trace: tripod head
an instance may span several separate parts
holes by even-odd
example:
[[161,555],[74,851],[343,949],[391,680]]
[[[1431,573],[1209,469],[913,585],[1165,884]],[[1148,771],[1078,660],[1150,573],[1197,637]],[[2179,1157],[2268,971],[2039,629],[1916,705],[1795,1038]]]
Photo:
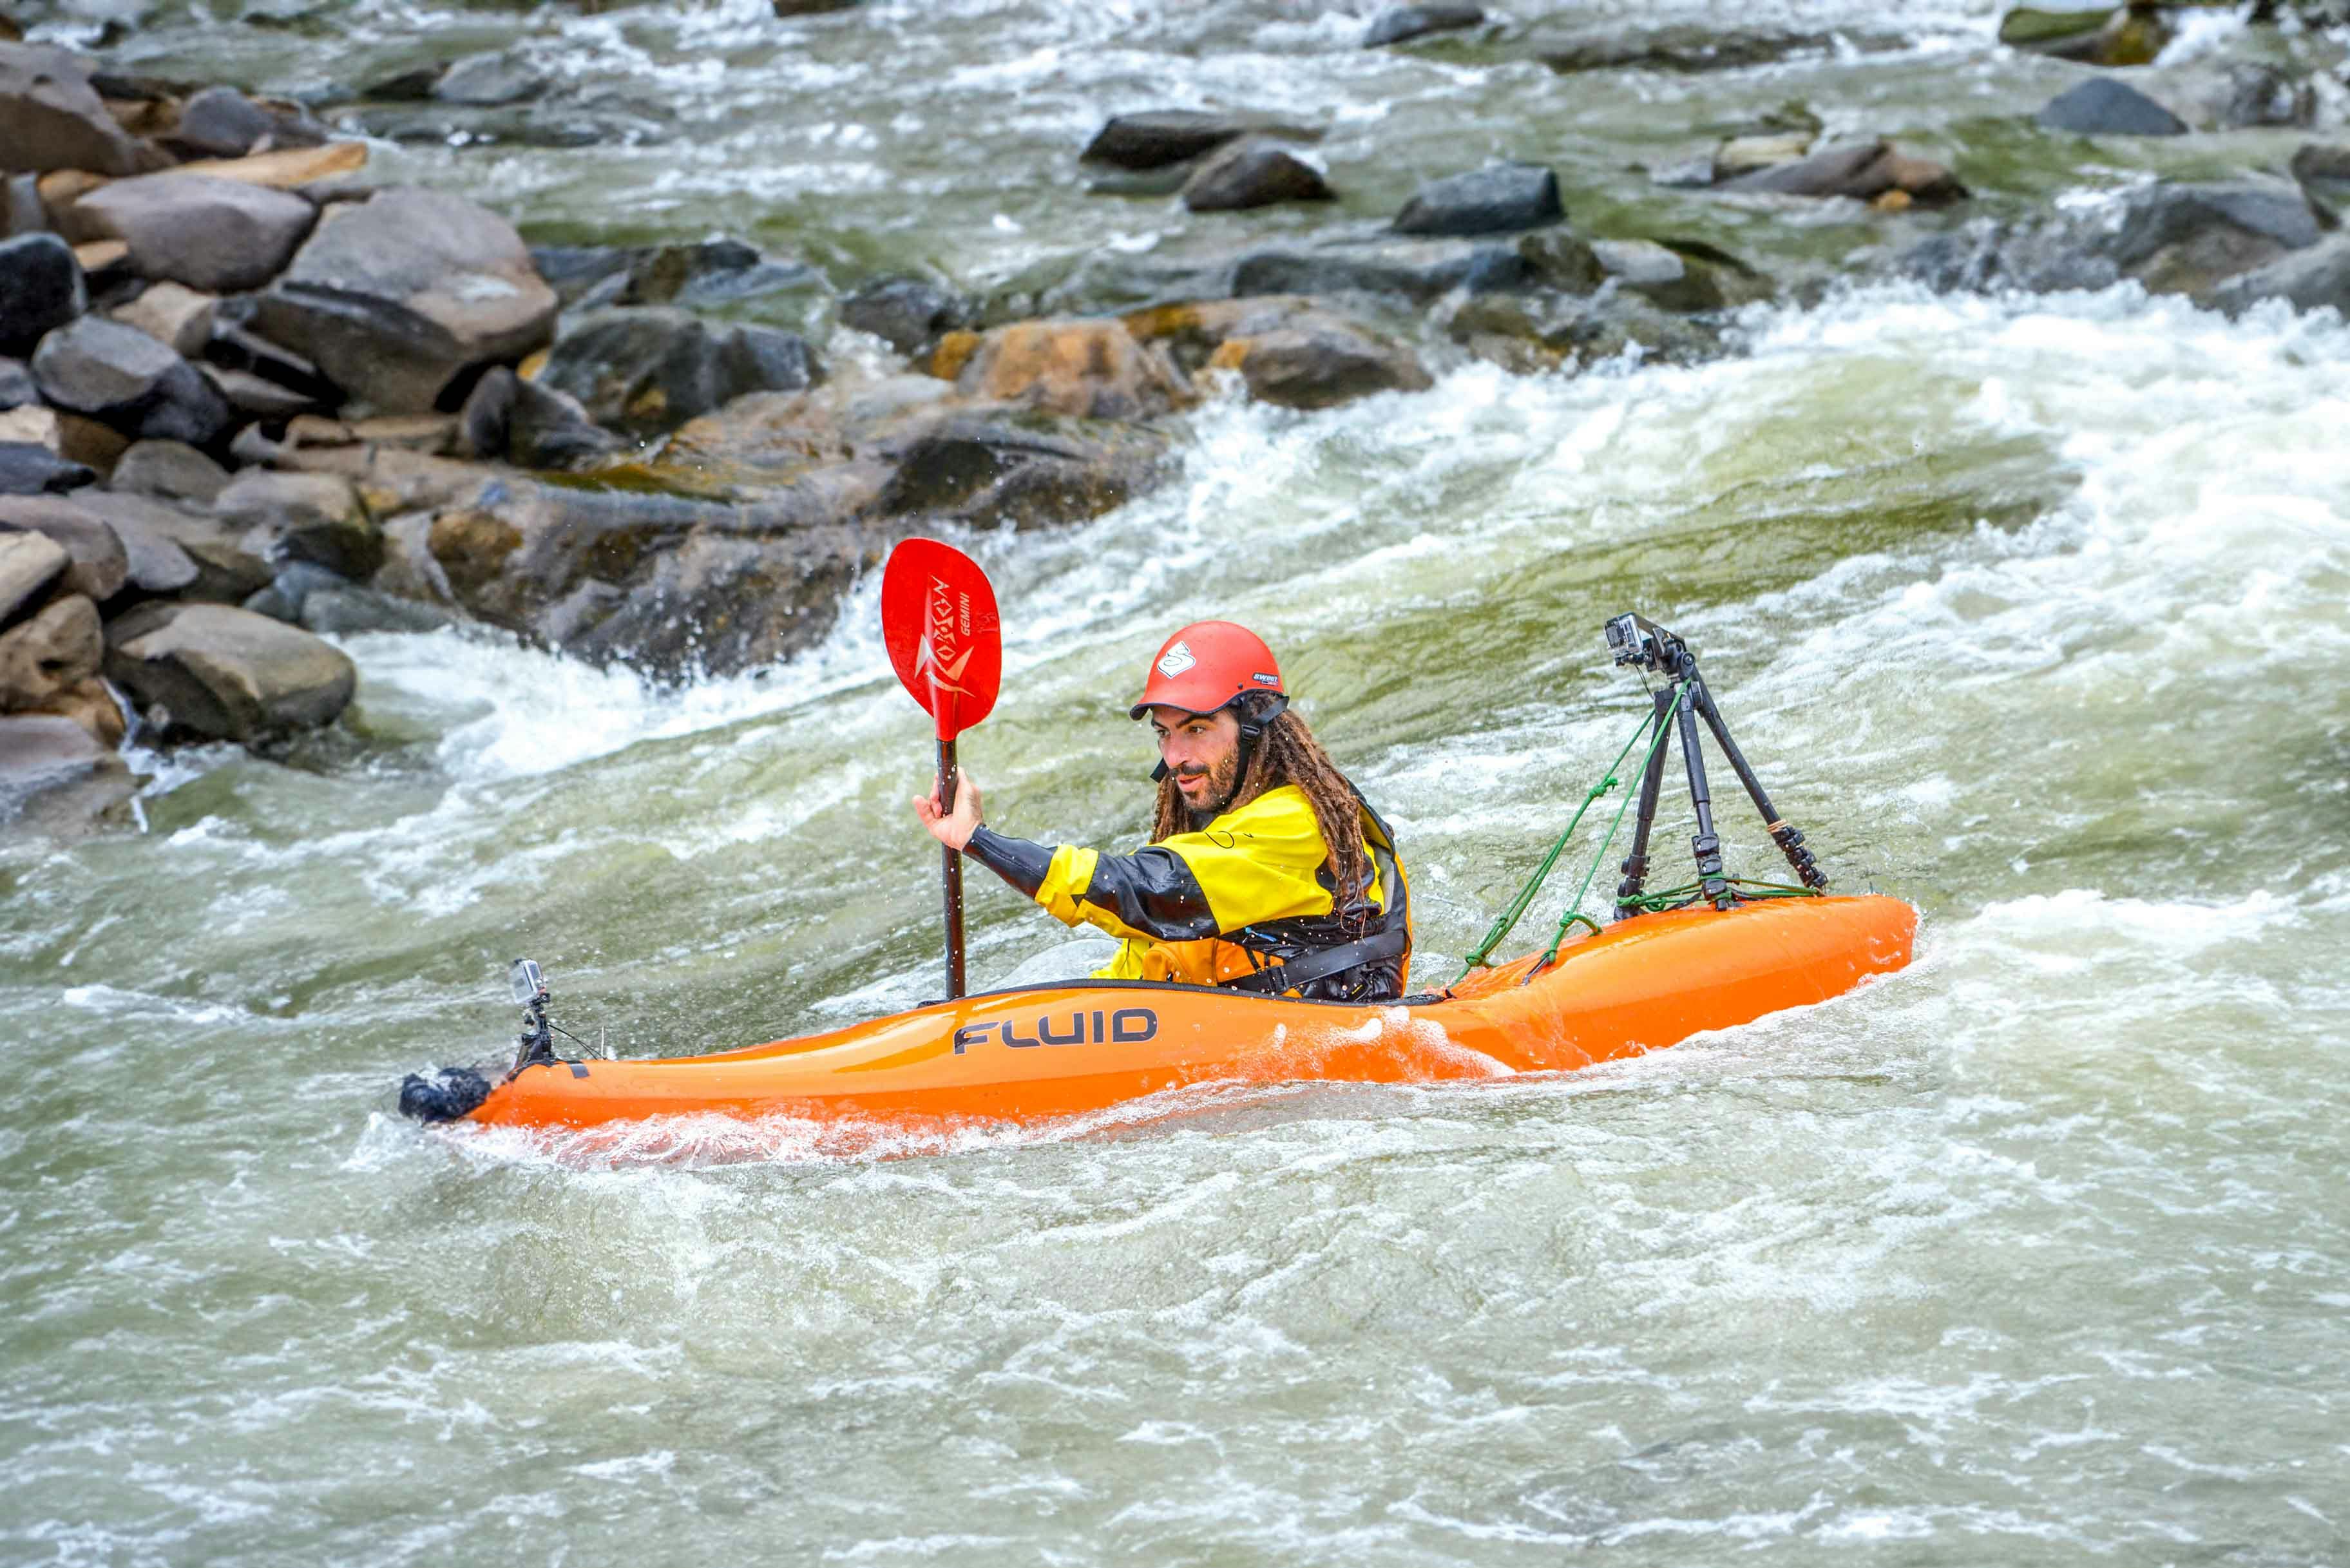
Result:
[[1609,618],[1605,627],[1606,638],[1617,667],[1630,666],[1679,678],[1685,661],[1694,663],[1689,649],[1682,639],[1632,611]]

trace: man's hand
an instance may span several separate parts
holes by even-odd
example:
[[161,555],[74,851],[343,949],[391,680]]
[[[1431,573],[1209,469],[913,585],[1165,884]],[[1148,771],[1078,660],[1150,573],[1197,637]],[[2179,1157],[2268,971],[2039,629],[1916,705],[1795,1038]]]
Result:
[[944,811],[936,784],[928,795],[912,797],[916,815],[930,834],[948,847],[961,851],[983,820],[983,809],[980,789],[968,773],[959,771],[954,808],[951,813]]

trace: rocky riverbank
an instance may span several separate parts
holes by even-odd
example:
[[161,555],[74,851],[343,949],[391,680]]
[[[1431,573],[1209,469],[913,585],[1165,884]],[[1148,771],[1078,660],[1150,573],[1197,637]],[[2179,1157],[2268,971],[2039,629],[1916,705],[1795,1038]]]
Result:
[[[1842,279],[1907,275],[1939,288],[2146,286],[2219,308],[2350,306],[2350,246],[2334,210],[2350,188],[2339,45],[2290,17],[2175,70],[2157,66],[2189,15],[2141,6],[2080,14],[2012,13],[2003,47],[2079,62],[2079,80],[2007,135],[2096,140],[2299,129],[2311,134],[2287,164],[2149,182],[2089,202],[2002,191],[1890,135],[1854,134],[1840,106],[1798,103],[1709,133],[1646,172],[1659,197],[1697,195],[1747,223],[1752,251],[1610,211],[1596,225],[1544,160],[1466,158],[1378,220],[1347,212],[1311,117],[1138,107],[1067,148],[1068,172],[1105,205],[1160,201],[1263,226],[1171,245],[1080,247],[1061,265],[992,280],[808,260],[736,238],[686,244],[530,245],[505,216],[454,193],[370,178],[371,153],[411,135],[536,144],[551,78],[528,51],[503,50],[299,99],[111,71],[103,57],[0,41],[0,780],[10,801],[69,780],[99,805],[127,791],[118,744],[222,739],[268,750],[340,714],[357,681],[333,635],[478,623],[662,678],[770,663],[822,636],[847,586],[904,533],[947,524],[1034,527],[1093,517],[1149,489],[1178,458],[1184,410],[1225,395],[1305,411],[1411,389],[1472,358],[1526,374],[1565,374],[1622,357],[1690,360],[1734,348],[1739,306],[1811,296]],[[1409,6],[1366,19],[1359,47],[1521,52],[1569,85],[1593,72],[1708,73],[1899,40],[1679,26],[1582,31],[1457,6]],[[1783,266],[1767,240],[1829,221],[1857,236],[1821,266]],[[820,297],[820,328],[743,318],[763,300]]]

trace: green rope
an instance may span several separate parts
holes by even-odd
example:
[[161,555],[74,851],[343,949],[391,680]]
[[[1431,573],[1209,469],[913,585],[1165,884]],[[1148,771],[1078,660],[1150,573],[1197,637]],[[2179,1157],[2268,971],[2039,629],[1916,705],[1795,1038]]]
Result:
[[[1601,931],[1596,920],[1580,913],[1580,907],[1607,854],[1633,797],[1628,792],[1616,813],[1573,899],[1569,902],[1567,914],[1562,918],[1551,945],[1528,978],[1552,966],[1571,926],[1579,919],[1596,936]],[[1687,695],[1679,695],[1661,723],[1656,724],[1656,734],[1643,764],[1643,774],[1672,731]]]
[[1478,967],[1489,966],[1490,955],[1509,934],[1536,896],[1592,805],[1619,782],[1616,772],[1654,718],[1646,716],[1584,801],[1535,871],[1467,957],[1461,975],[1452,983],[1456,986]]
[[[1659,912],[1685,907],[1702,894],[1702,884],[1692,884],[1644,895],[1624,901],[1623,907],[1647,912]],[[1741,898],[1750,900],[1783,898],[1825,897],[1822,889],[1760,881],[1738,877],[1724,878],[1731,886],[1741,889]]]

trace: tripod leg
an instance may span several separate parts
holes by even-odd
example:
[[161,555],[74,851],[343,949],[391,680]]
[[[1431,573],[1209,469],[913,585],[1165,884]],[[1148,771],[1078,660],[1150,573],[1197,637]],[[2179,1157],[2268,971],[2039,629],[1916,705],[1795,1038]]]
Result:
[[1734,902],[1724,877],[1720,841],[1714,826],[1693,702],[1682,702],[1679,707],[1679,737],[1699,832],[1690,839],[1702,894],[1722,910],[1731,908]]
[[1804,834],[1780,818],[1762,784],[1732,738],[1702,680],[1691,681],[1693,701],[1766,824],[1766,830],[1782,850],[1804,887],[1825,890],[1828,881],[1808,849],[1804,846]]
[[1668,748],[1656,738],[1671,724],[1677,688],[1653,692],[1654,714],[1650,753],[1645,767],[1630,851],[1619,867],[1625,876],[1617,889],[1615,919],[1621,920],[1639,912],[1627,902],[1641,896],[1648,867],[1648,848],[1661,790]]

